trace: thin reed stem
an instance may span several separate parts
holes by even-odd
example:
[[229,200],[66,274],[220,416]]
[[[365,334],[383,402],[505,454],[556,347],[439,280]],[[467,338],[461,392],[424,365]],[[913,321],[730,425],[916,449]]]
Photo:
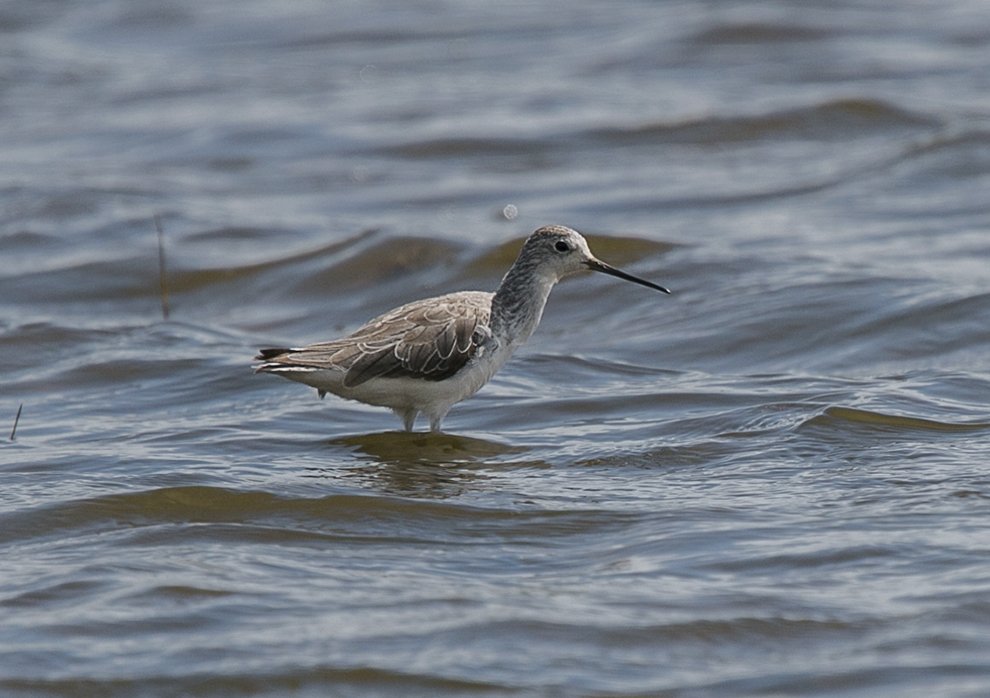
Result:
[[157,232],[160,291],[161,305],[163,319],[168,321],[170,312],[168,292],[166,260],[164,241],[164,234],[160,216],[156,214],[154,217],[154,221]]
[[20,418],[22,413],[23,403],[21,403],[17,411],[14,422],[13,427],[9,439],[11,441],[15,441],[16,433]]

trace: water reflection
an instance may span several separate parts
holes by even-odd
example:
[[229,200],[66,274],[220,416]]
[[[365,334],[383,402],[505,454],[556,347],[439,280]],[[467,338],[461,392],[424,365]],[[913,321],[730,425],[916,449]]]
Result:
[[389,494],[420,497],[445,498],[457,495],[491,478],[482,470],[505,455],[523,453],[525,449],[494,441],[445,433],[414,433],[393,431],[387,432],[344,436],[329,440],[329,444],[347,449],[358,456],[365,456],[368,462],[347,470],[348,474],[359,478],[366,484]]

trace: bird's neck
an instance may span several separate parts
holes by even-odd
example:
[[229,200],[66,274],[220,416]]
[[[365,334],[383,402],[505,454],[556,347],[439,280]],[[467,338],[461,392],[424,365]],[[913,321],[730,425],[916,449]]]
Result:
[[517,261],[506,274],[492,299],[491,328],[494,336],[514,345],[523,344],[538,326],[549,295],[557,279],[537,272],[534,268],[520,265]]

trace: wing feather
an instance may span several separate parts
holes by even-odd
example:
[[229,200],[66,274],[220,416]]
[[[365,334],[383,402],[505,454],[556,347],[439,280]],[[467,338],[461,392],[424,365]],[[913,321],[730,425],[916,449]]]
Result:
[[344,371],[344,386],[355,387],[377,377],[410,377],[436,381],[451,377],[467,364],[491,335],[488,327],[492,294],[481,292],[460,292],[407,304],[374,319],[343,339],[316,344],[275,355],[269,352],[262,357],[274,367],[285,368],[293,367]]

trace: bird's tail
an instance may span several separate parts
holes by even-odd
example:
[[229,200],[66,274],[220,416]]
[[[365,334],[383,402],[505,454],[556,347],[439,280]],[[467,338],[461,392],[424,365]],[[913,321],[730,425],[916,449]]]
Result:
[[254,358],[257,360],[268,360],[289,352],[292,350],[286,347],[278,347],[276,348],[266,348],[260,349],[258,354]]

